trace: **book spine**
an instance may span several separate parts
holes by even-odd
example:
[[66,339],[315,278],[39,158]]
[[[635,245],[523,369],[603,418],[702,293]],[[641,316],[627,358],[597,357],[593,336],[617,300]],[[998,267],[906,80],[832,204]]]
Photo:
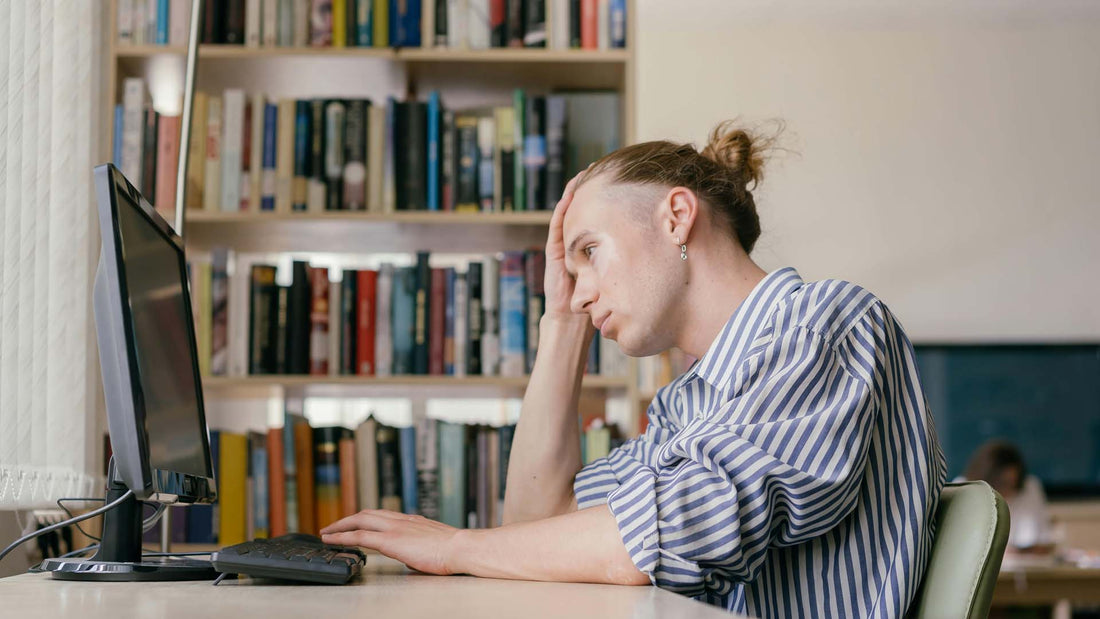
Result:
[[252,114],[250,158],[250,170],[249,174],[250,180],[249,191],[249,206],[253,211],[262,209],[262,196],[263,176],[266,163],[265,141],[266,137],[265,119],[267,107],[266,97],[261,93],[254,93],[251,104]]
[[313,428],[312,440],[313,444],[315,504],[316,526],[322,528],[331,524],[341,517],[341,501],[340,492],[341,488],[339,442],[344,428],[334,427]]
[[342,208],[349,210],[366,210],[366,183],[367,177],[366,148],[369,100],[353,99],[347,102],[347,112],[346,112],[344,165],[342,173],[343,185],[342,192],[343,196]]
[[389,33],[389,0],[373,0],[373,46],[383,48],[390,46]]
[[264,538],[269,537],[270,517],[270,502],[268,474],[269,469],[268,462],[267,439],[266,435],[258,432],[248,433],[250,466],[249,472],[251,488],[251,503],[252,527],[246,539]]
[[169,0],[156,0],[156,7],[155,30],[155,44],[160,45],[167,45],[169,41],[169,32],[170,4]]
[[552,95],[546,97],[545,103],[546,111],[546,137],[545,141],[546,149],[546,170],[545,174],[546,182],[546,207],[552,210],[562,195],[566,183],[565,172],[565,146],[566,101],[562,96]]
[[449,110],[444,110],[441,116],[440,177],[439,181],[440,189],[440,209],[446,211],[453,211],[455,206],[455,144],[454,113]]
[[400,154],[395,158],[396,192],[396,209],[401,210],[427,210],[427,204],[428,149],[427,136],[427,104],[420,102],[411,101],[395,104],[395,143]]
[[358,298],[358,326],[357,331],[358,341],[356,351],[356,369],[354,373],[362,375],[375,375],[375,356],[376,348],[375,343],[376,321],[376,293],[378,277],[378,272],[371,270],[360,270],[358,274],[358,281],[356,293]]
[[310,318],[312,294],[310,270],[306,262],[296,261],[293,264],[293,277],[288,300],[287,333],[287,369],[289,374],[310,374]]
[[133,0],[133,43],[136,45],[142,45],[152,43],[147,36],[147,22],[148,2],[145,0]]
[[288,346],[288,325],[290,286],[278,286],[276,292],[277,296],[276,307],[276,323],[274,331],[275,343],[275,374],[288,374]]
[[328,309],[329,299],[329,281],[327,268],[319,267],[313,267],[310,272],[311,292],[309,358],[310,362],[309,373],[313,375],[328,375],[329,313]]
[[469,47],[468,32],[467,22],[469,18],[470,11],[467,0],[446,0],[447,21],[448,25],[446,46],[452,49],[465,49]]
[[524,153],[524,160],[526,180],[526,205],[529,210],[539,210],[547,208],[546,192],[546,173],[547,163],[545,127],[546,106],[544,97],[538,96],[532,96],[527,99],[526,130]]
[[496,201],[496,187],[494,153],[496,137],[495,120],[492,116],[479,116],[477,120],[478,162],[478,188],[480,211],[485,212],[493,212]]
[[275,207],[277,185],[276,176],[277,131],[278,121],[278,107],[273,103],[265,103],[263,115],[264,128],[263,132],[261,194],[260,210],[273,211]]
[[328,351],[327,372],[332,377],[340,374],[341,351],[342,347],[341,342],[343,336],[342,329],[342,317],[341,313],[342,303],[342,286],[340,282],[330,282],[327,302],[328,314],[327,353]]
[[327,203],[327,192],[325,172],[326,133],[324,129],[325,125],[325,101],[320,99],[310,101],[311,118],[308,136],[309,134],[310,151],[308,168],[309,172],[307,208],[310,212],[320,212],[325,210]]
[[397,429],[379,423],[376,433],[378,461],[379,489],[379,500],[381,508],[394,511],[402,511],[401,468],[399,438]]
[[276,537],[286,534],[288,530],[287,525],[286,496],[283,439],[283,428],[268,428],[267,434],[268,466],[269,525],[271,537]]
[[315,469],[313,459],[313,436],[312,429],[308,423],[302,422],[294,424],[294,444],[297,486],[297,495],[298,531],[316,536],[318,531],[316,513]]
[[430,369],[429,322],[431,309],[430,305],[431,297],[432,278],[428,252],[418,252],[415,270],[415,280],[413,350],[413,374],[428,375]]
[[466,461],[465,426],[448,422],[438,421],[439,445],[440,517],[442,522],[452,527],[463,528],[466,522]]
[[245,97],[242,130],[241,165],[239,175],[239,185],[238,192],[239,198],[237,207],[239,211],[245,212],[252,208],[259,208],[251,203],[251,190],[252,180],[251,176],[252,156],[252,143],[253,109],[251,100]]
[[497,260],[493,257],[489,257],[484,260],[484,269],[482,275],[482,293],[483,331],[481,337],[481,362],[482,376],[500,376],[499,304],[499,266]]
[[169,35],[168,43],[173,46],[186,46],[190,31],[191,0],[170,0]]
[[489,15],[490,29],[490,46],[496,48],[502,48],[507,46],[508,37],[507,34],[507,0],[490,0],[490,11]]
[[367,138],[368,148],[366,160],[368,169],[367,192],[367,209],[374,212],[381,212],[383,208],[383,177],[385,154],[386,122],[386,107],[381,105],[371,105],[367,107],[368,121]]
[[211,362],[210,373],[214,376],[223,376],[228,374],[228,254],[225,248],[216,248],[212,253],[211,294]]
[[240,45],[245,43],[245,0],[225,0],[225,38],[224,42],[227,44]]
[[334,14],[334,0],[311,0],[310,7],[309,45],[315,47],[328,47],[334,44],[334,33],[336,18]]
[[478,426],[468,424],[464,429],[466,433],[466,439],[465,443],[466,449],[466,511],[465,528],[480,528],[477,517],[478,509],[478,491],[479,469],[478,456],[479,452],[478,443]]
[[467,315],[466,360],[466,374],[472,376],[482,375],[482,343],[484,312],[482,305],[482,264],[478,262],[469,263],[467,278],[467,292],[468,306]]
[[130,45],[134,45],[134,4],[135,0],[118,0],[117,9],[117,41],[120,46]]
[[438,422],[434,419],[425,417],[418,420],[415,430],[415,463],[417,495],[417,505],[420,515],[432,520],[440,520],[440,497],[438,440]]
[[245,96],[241,89],[229,89],[224,92],[223,104],[224,112],[221,169],[222,176],[220,206],[222,211],[233,212],[239,211],[242,161],[242,146]]
[[407,514],[419,514],[419,495],[418,480],[416,427],[410,427],[399,428],[399,448],[401,483],[401,493],[402,511]]
[[466,45],[471,49],[476,50],[489,49],[491,41],[490,25],[485,16],[489,14],[490,9],[489,0],[467,0],[467,7],[465,23],[465,37]]
[[357,472],[356,477],[358,484],[358,509],[377,509],[379,505],[378,472],[377,463],[376,421],[371,417],[367,417],[356,429],[354,434]]
[[219,508],[218,523],[218,545],[233,545],[246,542],[246,491],[248,456],[247,437],[242,434],[231,433],[222,431],[219,436],[220,448],[220,460],[217,479],[219,488],[218,497]]
[[274,266],[253,264],[251,270],[249,325],[249,374],[267,374],[274,373],[276,368],[276,347],[274,338],[276,322],[277,302],[277,288],[275,282],[276,270]]
[[567,0],[569,3],[569,45],[572,48],[582,48],[582,2],[585,0]]
[[392,97],[388,97],[387,101],[384,131],[385,138],[383,152],[382,211],[389,213],[395,211],[397,200],[395,170],[396,149],[395,134],[397,101]]
[[443,268],[432,268],[430,272],[430,295],[428,305],[429,309],[428,348],[429,355],[428,374],[435,375],[444,375],[444,347],[446,323],[445,317],[446,313],[446,274]]
[[526,255],[527,309],[527,332],[526,373],[532,373],[538,349],[540,321],[545,309],[544,275],[545,271],[545,253],[540,250],[530,250]]
[[568,49],[570,46],[570,36],[571,16],[570,11],[572,0],[549,0],[549,7],[550,22],[549,26],[551,47],[558,50]]
[[229,275],[228,333],[229,339],[228,349],[229,355],[229,375],[234,376],[246,376],[248,372],[249,296],[250,282],[250,274],[247,263],[239,253],[236,257],[236,265]]
[[278,110],[277,115],[278,121],[276,147],[276,176],[275,211],[280,212],[288,212],[292,210],[294,169],[295,105],[295,101],[290,99],[283,99],[278,101]]
[[547,48],[547,8],[545,0],[525,0],[524,5],[526,21],[523,42],[525,47],[534,48]]
[[494,109],[497,134],[494,155],[497,164],[494,171],[495,193],[499,202],[499,210],[506,211],[516,211],[514,174],[515,166],[515,152],[514,148],[515,140],[513,133],[515,126],[512,107],[499,107]]
[[440,134],[441,106],[440,95],[436,89],[430,92],[427,108],[427,194],[426,201],[428,210],[436,211],[440,210]]
[[393,373],[394,347],[392,312],[395,268],[389,263],[380,266],[377,278],[375,303],[376,309],[375,336],[375,374],[379,376],[388,376]]
[[455,118],[458,154],[457,155],[455,210],[463,212],[480,211],[478,184],[478,163],[479,153],[477,137],[478,120],[475,116],[460,115]]
[[179,152],[180,131],[180,116],[163,116],[160,121],[158,128],[157,146],[158,150],[157,163],[157,180],[156,184],[157,192],[155,202],[157,210],[166,216],[175,211],[176,178]]
[[593,50],[598,48],[598,0],[580,0],[580,48]]
[[[203,208],[203,192],[206,154],[205,150],[206,142],[208,97],[206,93],[197,90],[193,95],[192,110],[192,123],[189,147],[189,164],[187,174],[186,208]],[[116,124],[117,132],[121,124]]]
[[310,20],[310,8],[309,0],[292,0],[293,4],[291,10],[293,21],[291,28],[291,39],[290,44],[297,48],[303,48],[308,46],[311,27]]
[[203,207],[208,210],[220,210],[222,171],[221,158],[223,127],[222,96],[210,96],[207,103],[207,123],[204,178],[205,184],[203,191]]
[[356,36],[355,41],[357,46],[364,47],[371,47],[373,44],[373,26],[372,19],[374,0],[357,0],[356,7]]
[[262,14],[261,39],[264,47],[275,47],[278,43],[278,37],[279,29],[278,25],[279,9],[279,0],[262,0]]
[[297,454],[295,426],[299,424],[309,425],[302,414],[304,403],[301,398],[288,398],[284,404],[284,418],[283,431],[284,457],[283,461],[286,501],[286,516],[288,532],[302,532],[299,520],[298,477],[298,458]]
[[359,301],[358,292],[358,270],[344,270],[341,285],[341,303],[339,311],[340,329],[340,352],[339,373],[343,375],[353,375],[357,373],[357,349],[359,341],[358,324]]
[[294,162],[294,169],[291,207],[293,211],[306,211],[308,206],[308,184],[310,176],[310,144],[312,115],[309,101],[305,100],[295,101]]
[[500,376],[521,376],[525,374],[527,350],[526,334],[527,330],[526,309],[526,295],[524,253],[520,251],[505,252],[501,265],[500,276]]
[[456,273],[454,287],[454,310],[455,314],[454,335],[454,376],[463,377],[467,375],[467,348],[468,328],[467,317],[469,309],[466,278],[466,273]]
[[211,368],[212,317],[211,312],[212,266],[209,262],[198,263],[199,271],[196,299],[197,310],[196,315],[196,334],[200,371],[200,376],[211,376]]
[[521,89],[514,89],[513,94],[513,110],[514,124],[513,135],[515,142],[513,149],[514,155],[514,192],[515,210],[520,211],[530,208],[527,204],[526,193],[524,154],[525,150],[526,112],[526,93]]
[[350,432],[344,430],[338,444],[340,487],[340,510],[339,517],[343,518],[353,515],[358,511],[357,490],[355,441]]
[[330,0],[331,4],[330,19],[329,27],[330,27],[331,46],[335,48],[343,48],[348,46],[347,31],[347,0]]
[[456,271],[453,267],[444,268],[443,319],[443,375],[454,375],[455,371],[455,292]]
[[606,50],[610,48],[610,37],[611,33],[610,14],[610,0],[598,0],[597,9],[597,49],[602,50]]
[[414,345],[415,341],[416,267],[395,268],[393,278],[392,319],[393,375],[406,375],[414,373],[415,365]]
[[155,199],[156,193],[157,145],[157,134],[159,122],[159,115],[151,106],[144,109],[144,116],[145,122],[142,135],[142,149],[143,161],[141,177],[142,181],[140,187],[142,195],[151,201]]
[[506,0],[506,24],[505,31],[506,43],[507,47],[520,48],[524,46],[526,18],[525,11],[527,9],[525,0]]
[[259,47],[261,43],[261,25],[262,13],[261,6],[262,0],[246,0],[245,13],[245,45],[254,48]]
[[449,24],[448,21],[448,4],[447,0],[434,0],[434,27],[432,32],[433,42],[436,47],[446,47],[448,43]]
[[610,47],[621,49],[626,47],[626,0],[610,0],[610,5],[609,9],[610,15],[609,21],[610,35]]
[[296,6],[305,6],[300,2],[296,5],[294,0],[278,0],[277,31],[277,45],[281,47],[297,46],[295,39],[295,25],[297,16]]

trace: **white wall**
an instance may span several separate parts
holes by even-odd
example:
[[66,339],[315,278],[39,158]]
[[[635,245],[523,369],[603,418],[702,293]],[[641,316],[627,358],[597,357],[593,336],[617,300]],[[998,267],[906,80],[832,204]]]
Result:
[[739,115],[750,120],[778,117],[788,122],[787,145],[801,154],[774,161],[757,196],[764,232],[754,256],[764,268],[795,265],[807,280],[836,277],[862,284],[888,302],[915,341],[1100,340],[1100,3],[1042,2],[815,2],[787,0],[639,0],[637,139],[682,139],[701,144],[714,122]]

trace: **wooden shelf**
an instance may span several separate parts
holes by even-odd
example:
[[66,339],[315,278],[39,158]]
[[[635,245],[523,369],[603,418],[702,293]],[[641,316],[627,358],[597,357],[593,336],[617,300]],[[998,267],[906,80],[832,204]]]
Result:
[[[567,50],[541,49],[498,48],[481,50],[438,48],[405,48],[401,49],[353,47],[340,48],[330,47],[250,47],[238,45],[200,45],[199,58],[207,59],[277,58],[311,56],[369,58],[416,62],[476,62],[496,63],[500,62],[553,63],[625,63],[629,57],[629,51],[624,49],[598,50],[571,49]],[[139,59],[160,56],[183,56],[187,49],[178,46],[138,45],[121,45],[116,47],[116,56],[121,59]]]
[[247,212],[222,212],[193,209],[188,211],[186,218],[188,224],[211,224],[224,223],[241,224],[275,222],[309,223],[314,222],[341,222],[348,223],[361,222],[407,224],[460,225],[494,225],[546,226],[550,222],[552,211],[528,211],[487,213],[459,212],[409,211],[386,213],[362,211],[290,212],[255,211]]
[[[241,377],[203,377],[202,381],[205,394],[209,397],[225,398],[230,397],[244,398],[265,397],[281,394],[288,390],[321,396],[344,396],[369,392],[373,394],[382,393],[388,397],[406,394],[411,390],[440,389],[440,393],[454,394],[459,390],[489,392],[523,392],[529,381],[529,377],[504,377],[398,376],[381,377],[365,376],[338,376],[265,375]],[[581,387],[586,390],[626,389],[629,382],[628,377],[585,376]]]

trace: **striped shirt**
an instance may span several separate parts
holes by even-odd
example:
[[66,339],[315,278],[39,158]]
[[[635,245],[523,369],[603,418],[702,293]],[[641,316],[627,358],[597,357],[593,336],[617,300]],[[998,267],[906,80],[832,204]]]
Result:
[[934,536],[932,517],[945,479],[945,463],[919,379],[912,345],[883,302],[856,285],[832,279],[805,284],[793,268],[768,273],[736,310],[705,354],[684,374],[658,391],[647,412],[649,423],[645,433],[585,467],[575,478],[574,489],[580,509],[608,503],[633,563],[657,585],[733,611],[764,617],[902,617],[918,588]]

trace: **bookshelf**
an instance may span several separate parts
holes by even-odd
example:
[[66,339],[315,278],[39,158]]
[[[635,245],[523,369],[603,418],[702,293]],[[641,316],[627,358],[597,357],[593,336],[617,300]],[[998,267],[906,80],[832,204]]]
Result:
[[[495,48],[482,50],[440,48],[276,47],[200,44],[196,90],[217,91],[231,87],[289,97],[334,96],[423,96],[430,88],[442,91],[458,107],[479,105],[492,100],[504,101],[513,87],[539,92],[600,89],[617,91],[621,99],[620,130],[623,145],[634,141],[636,12],[634,0],[627,0],[626,49]],[[227,212],[187,209],[184,239],[189,250],[203,252],[218,246],[253,253],[302,252],[377,252],[490,253],[544,245],[551,211],[480,213],[405,211],[385,213],[368,211],[296,212]],[[529,377],[374,376],[204,376],[206,400],[320,389],[327,394],[360,394],[365,391],[428,388],[453,392],[494,390],[510,397],[521,395]],[[120,45],[117,26],[118,0],[109,1],[107,135],[102,160],[110,160],[115,104],[120,102],[123,77],[143,77],[153,92],[154,106],[162,85],[181,94],[186,50],[183,46]],[[629,404],[629,418],[618,420],[626,437],[634,435],[646,403],[638,387],[638,362],[631,358],[626,376],[585,376],[582,404],[616,396]],[[355,85],[331,77],[341,73],[355,76]],[[307,79],[288,81],[287,75],[309,74]]]

